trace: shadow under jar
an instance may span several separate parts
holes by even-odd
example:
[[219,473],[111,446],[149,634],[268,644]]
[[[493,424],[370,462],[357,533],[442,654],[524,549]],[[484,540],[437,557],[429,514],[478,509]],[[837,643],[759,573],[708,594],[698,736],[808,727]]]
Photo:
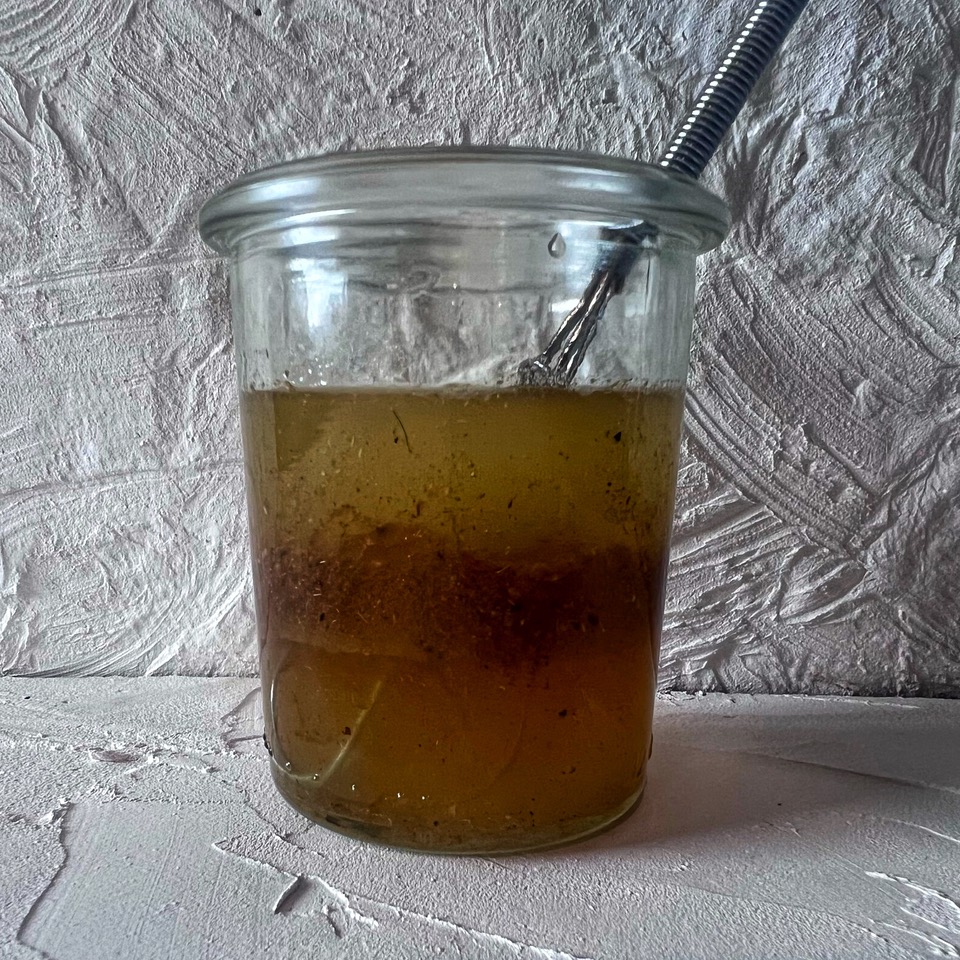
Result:
[[[723,203],[690,180],[643,164],[586,155],[516,150],[427,150],[326,156],[274,167],[235,182],[208,203],[200,214],[203,238],[229,257],[267,741],[275,784],[294,808],[337,831],[387,844],[437,852],[505,852],[540,847],[587,836],[630,812],[642,793],[648,755],[695,285],[695,256],[719,243],[729,224]],[[611,301],[572,387],[519,385],[517,367],[544,349],[610,244],[608,229],[640,221],[654,228],[621,294]]]

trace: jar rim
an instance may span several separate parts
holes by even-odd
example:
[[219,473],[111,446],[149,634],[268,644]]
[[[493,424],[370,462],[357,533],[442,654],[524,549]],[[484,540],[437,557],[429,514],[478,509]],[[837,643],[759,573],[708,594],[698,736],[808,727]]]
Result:
[[433,146],[324,154],[269,166],[235,179],[205,203],[199,212],[199,230],[204,242],[221,254],[233,254],[244,237],[266,230],[283,230],[287,224],[302,223],[305,217],[332,224],[374,218],[442,219],[445,211],[514,210],[592,214],[616,226],[647,220],[665,231],[691,235],[700,254],[718,245],[730,229],[729,211],[723,200],[688,176],[634,160],[589,153],[510,147],[445,147]]

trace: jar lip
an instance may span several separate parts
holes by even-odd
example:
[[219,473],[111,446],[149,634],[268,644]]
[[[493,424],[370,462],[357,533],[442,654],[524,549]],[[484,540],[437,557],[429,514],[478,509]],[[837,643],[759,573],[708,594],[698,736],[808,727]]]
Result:
[[688,176],[634,160],[588,153],[512,147],[449,147],[434,146],[323,154],[269,166],[232,181],[204,204],[199,213],[199,230],[204,242],[220,253],[232,254],[245,236],[265,230],[283,229],[286,223],[303,222],[304,215],[328,223],[379,218],[443,219],[444,211],[480,209],[556,211],[558,216],[578,212],[608,219],[611,225],[647,220],[668,232],[693,233],[699,253],[716,247],[730,229],[729,209],[721,199]]

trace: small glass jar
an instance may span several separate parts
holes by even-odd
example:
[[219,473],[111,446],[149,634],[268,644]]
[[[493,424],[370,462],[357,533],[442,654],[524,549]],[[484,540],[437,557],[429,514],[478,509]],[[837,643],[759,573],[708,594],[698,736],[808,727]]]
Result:
[[[329,156],[277,166],[234,182],[205,206],[199,219],[204,240],[229,258],[267,741],[276,786],[297,810],[337,831],[404,848],[461,853],[521,851],[587,836],[630,812],[642,794],[648,757],[695,285],[695,256],[719,243],[729,225],[724,203],[691,180],[648,165],[587,155],[504,149],[427,149]],[[621,293],[611,300],[571,387],[520,385],[517,368],[544,349],[612,243],[608,228],[641,222],[653,227]]]

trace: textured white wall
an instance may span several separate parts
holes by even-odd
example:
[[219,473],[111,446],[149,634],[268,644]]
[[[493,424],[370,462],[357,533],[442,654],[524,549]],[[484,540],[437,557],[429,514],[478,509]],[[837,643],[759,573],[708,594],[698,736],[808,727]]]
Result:
[[[743,10],[743,2],[625,0],[4,0],[0,19],[0,670],[30,673],[252,672],[255,663],[226,283],[195,235],[195,211],[218,184],[253,167],[324,150],[425,143],[503,143],[577,148],[651,158]],[[764,82],[706,180],[731,203],[737,226],[724,247],[704,261],[663,669],[665,686],[773,690],[960,693],[960,399],[960,318],[958,80],[960,14],[953,0],[812,1],[774,76]]]

